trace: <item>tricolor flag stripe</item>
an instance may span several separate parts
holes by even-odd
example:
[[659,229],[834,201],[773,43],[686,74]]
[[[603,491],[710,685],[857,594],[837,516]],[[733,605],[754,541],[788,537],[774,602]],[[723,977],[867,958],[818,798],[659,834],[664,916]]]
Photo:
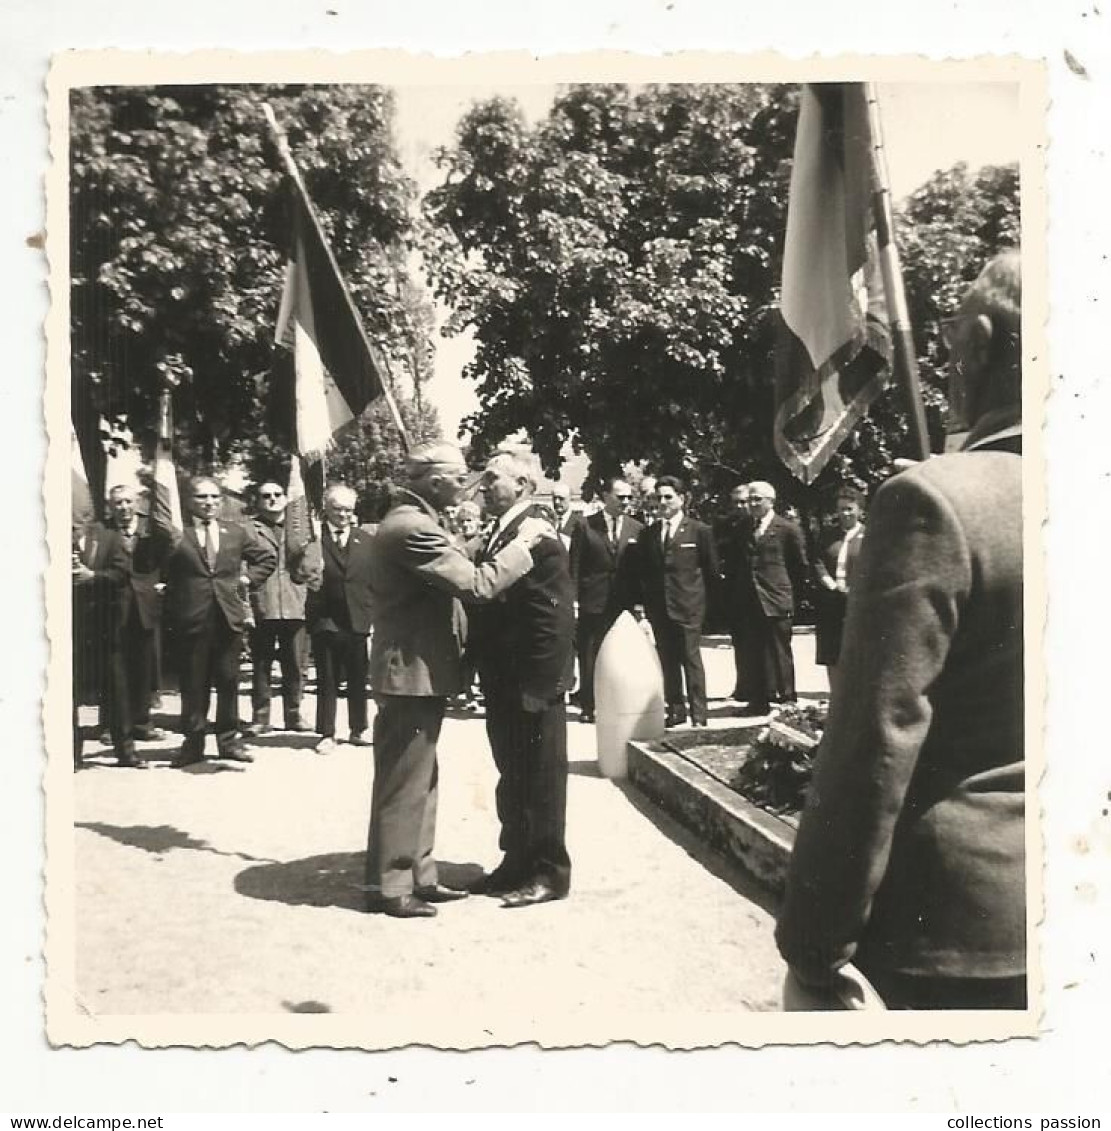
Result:
[[172,429],[168,396],[164,394],[159,423],[159,434],[154,453],[152,493],[150,503],[150,525],[167,531],[175,538],[182,536],[184,525],[177,475],[172,452]]
[[82,529],[95,519],[95,511],[83,457],[76,433],[71,424],[71,505],[73,530]]
[[306,458],[318,459],[330,448],[335,434],[353,422],[385,390],[383,368],[366,337],[337,268],[309,205],[297,185],[292,183],[294,228],[276,332],[276,342],[292,353],[294,372],[294,399],[295,451]]
[[892,338],[877,241],[876,181],[868,107],[863,84],[820,84],[803,88],[791,179],[781,298],[782,331],[776,369],[775,447],[782,460],[804,483],[812,483],[882,390],[892,369]]

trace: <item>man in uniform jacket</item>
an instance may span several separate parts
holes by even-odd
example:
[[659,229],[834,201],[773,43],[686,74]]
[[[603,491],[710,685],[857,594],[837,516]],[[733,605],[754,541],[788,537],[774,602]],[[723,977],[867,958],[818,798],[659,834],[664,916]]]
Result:
[[109,491],[110,526],[119,534],[128,562],[127,580],[120,594],[121,637],[120,641],[125,675],[128,712],[134,737],[138,739],[159,739],[164,733],[150,724],[150,707],[153,694],[152,672],[156,664],[156,636],[161,627],[163,570],[172,546],[171,533],[150,524],[149,517],[136,514],[136,492],[131,486],[120,484]]
[[[520,908],[567,896],[572,868],[565,841],[567,768],[565,693],[568,689],[574,626],[574,596],[567,551],[557,537],[541,539],[532,549],[533,568],[495,601],[473,611],[470,643],[485,694],[487,732],[499,777],[495,796],[503,858],[497,867],[474,887],[479,893],[502,896],[504,907]],[[504,451],[489,461],[481,483],[487,511],[497,522],[477,561],[490,563],[519,534],[530,514],[536,477],[528,460]]]
[[324,497],[325,520],[321,537],[322,579],[319,589],[310,592],[307,601],[308,627],[312,637],[317,679],[317,732],[322,736],[315,749],[323,755],[335,750],[336,714],[340,678],[345,678],[350,743],[359,747],[370,744],[365,735],[367,724],[367,640],[373,622],[373,602],[370,582],[374,535],[355,525],[356,493],[344,484],[328,487]]
[[218,758],[241,762],[253,761],[238,736],[237,685],[243,633],[246,621],[245,586],[257,586],[272,572],[277,558],[272,550],[256,541],[246,526],[218,519],[222,490],[213,478],[197,477],[190,484],[191,517],[166,560],[166,603],[175,628],[182,704],[181,727],[185,742],[174,764],[180,768],[202,761],[211,689],[215,686],[217,701],[215,724]]
[[659,519],[641,531],[636,542],[637,614],[648,616],[663,671],[667,726],[682,725],[687,719],[688,702],[693,726],[707,726],[707,703],[705,674],[700,649],[701,637],[709,595],[720,580],[720,568],[710,527],[686,515],[687,490],[682,481],[672,476],[662,476],[655,485]]
[[570,570],[575,583],[578,608],[577,641],[579,660],[581,721],[592,722],[595,713],[594,672],[597,653],[605,636],[622,610],[632,608],[634,601],[633,561],[635,544],[643,526],[629,515],[634,496],[630,484],[615,476],[605,482],[602,493],[603,509],[587,517],[577,525],[570,543]]
[[73,530],[71,571],[73,607],[72,634],[73,694],[72,705],[74,766],[79,769],[82,764],[82,738],[78,718],[78,704],[108,700],[111,738],[118,765],[131,768],[144,768],[145,764],[136,758],[128,703],[126,675],[121,647],[122,621],[122,595],[128,579],[128,560],[119,534],[97,522]]
[[737,669],[737,697],[748,702],[743,714],[766,714],[772,702],[790,703],[796,700],[795,676],[791,643],[792,623],[797,600],[806,583],[809,567],[802,532],[796,524],[774,512],[775,490],[769,483],[759,481],[748,484],[747,502],[750,521],[747,536],[742,538],[726,583]]
[[440,886],[433,852],[437,806],[437,745],[447,699],[467,689],[460,653],[465,622],[458,604],[488,602],[532,569],[531,547],[547,527],[530,521],[487,563],[475,566],[455,539],[443,528],[439,512],[459,499],[469,477],[461,451],[449,443],[429,443],[413,449],[405,461],[406,486],[397,490],[393,506],[378,529],[370,569],[375,611],[369,675],[377,704],[374,726],[374,777],[366,863],[369,910],[401,918],[432,917],[438,904],[467,894]]
[[1023,545],[1021,435],[1021,281],[1018,252],[1008,252],[991,261],[966,295],[950,333],[952,405],[974,426],[961,452],[934,457],[889,479],[875,495],[849,599],[838,681],[792,858],[784,907],[777,930],[778,946],[799,982],[821,991],[850,960],[874,985],[889,1006],[901,1008],[1023,1008],[1026,1004],[1026,950],[1023,695]]
[[301,718],[306,640],[305,621],[307,582],[318,587],[321,581],[319,543],[311,543],[290,553],[287,543],[286,509],[288,502],[285,489],[275,482],[264,482],[258,489],[259,513],[250,521],[255,538],[274,552],[277,564],[272,574],[250,594],[255,623],[251,635],[252,684],[252,723],[249,733],[262,734],[271,728],[271,671],[276,650],[280,669],[285,731],[306,732],[313,728]]

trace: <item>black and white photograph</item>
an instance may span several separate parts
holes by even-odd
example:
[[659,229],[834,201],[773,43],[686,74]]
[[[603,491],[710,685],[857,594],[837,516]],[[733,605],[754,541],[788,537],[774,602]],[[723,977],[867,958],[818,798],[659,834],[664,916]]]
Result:
[[279,1040],[291,1047],[570,1047],[628,1041],[682,1048],[1033,1036],[1039,1015],[1042,546],[1045,276],[1044,73],[1035,63],[627,61],[604,67],[376,58],[310,62],[85,55],[58,59],[51,77],[51,368],[48,376],[51,677],[46,721],[49,830],[46,1020],[52,1042],[214,1045]]

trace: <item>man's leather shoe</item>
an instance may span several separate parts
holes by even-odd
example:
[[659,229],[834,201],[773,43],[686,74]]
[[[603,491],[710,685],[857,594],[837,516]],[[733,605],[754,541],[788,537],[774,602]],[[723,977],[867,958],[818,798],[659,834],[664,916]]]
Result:
[[685,725],[687,718],[685,714],[680,714],[676,713],[667,715],[665,719],[665,727],[675,727]]
[[252,737],[257,737],[271,732],[272,728],[269,723],[258,722],[254,722],[247,725],[242,728],[242,733],[247,736]]
[[508,908],[521,908],[564,898],[567,893],[559,893],[551,884],[544,880],[538,879],[526,884],[505,894],[502,901],[502,906]]
[[137,758],[134,752],[117,755],[116,763],[118,767],[143,770],[147,769],[147,763]]
[[595,715],[593,712],[585,710],[581,712],[579,722],[586,724],[591,724],[595,723]]
[[299,733],[311,733],[315,729],[307,722],[299,718],[288,721],[284,728],[286,732]]
[[738,710],[737,714],[742,717],[754,717],[765,716],[770,713],[770,705],[757,703],[749,703]]
[[699,718],[691,718],[692,726],[698,728],[706,728],[708,725],[708,720],[704,716]]
[[372,745],[371,740],[365,737],[364,732],[360,731],[356,732],[352,732],[347,740],[348,744],[359,747],[368,747]]
[[160,728],[150,725],[141,725],[133,728],[133,733],[135,738],[143,741],[156,741],[166,738],[166,732]]
[[217,757],[222,760],[232,761],[242,763],[253,763],[254,757],[245,748],[238,744],[232,744],[217,750]]
[[172,759],[171,766],[174,768],[185,768],[189,766],[203,762],[204,758],[203,750],[187,747],[182,747],[178,754]]
[[498,867],[492,872],[482,876],[467,887],[471,894],[493,896],[501,896],[516,889],[522,882],[519,874],[515,876],[511,873]]
[[334,738],[330,736],[324,736],[315,746],[315,752],[322,755],[326,755],[334,753],[336,748],[336,743]]
[[437,915],[437,909],[414,893],[393,897],[375,895],[368,898],[367,906],[370,913],[378,913],[397,918],[431,918]]
[[467,898],[469,894],[467,891],[449,888],[439,884],[431,887],[419,887],[415,889],[414,895],[425,902],[430,904],[447,903]]

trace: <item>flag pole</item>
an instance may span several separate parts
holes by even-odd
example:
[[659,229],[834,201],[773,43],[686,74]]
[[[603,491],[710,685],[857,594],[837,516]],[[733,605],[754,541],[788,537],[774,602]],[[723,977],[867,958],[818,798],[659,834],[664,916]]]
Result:
[[915,458],[924,460],[930,457],[930,446],[913,337],[895,234],[890,180],[877,93],[875,83],[864,83],[876,181],[874,200],[880,263],[892,327],[896,377],[903,395]]
[[306,207],[306,211],[329,260],[330,265],[339,283],[356,326],[369,355],[374,358],[380,370],[382,392],[400,438],[403,452],[408,452],[411,444],[398,407],[388,384],[389,367],[380,360],[380,354],[367,335],[356,305],[335,257],[290,149],[285,133],[278,122],[273,109],[268,102],[263,102],[262,109],[287,173],[293,182]]

